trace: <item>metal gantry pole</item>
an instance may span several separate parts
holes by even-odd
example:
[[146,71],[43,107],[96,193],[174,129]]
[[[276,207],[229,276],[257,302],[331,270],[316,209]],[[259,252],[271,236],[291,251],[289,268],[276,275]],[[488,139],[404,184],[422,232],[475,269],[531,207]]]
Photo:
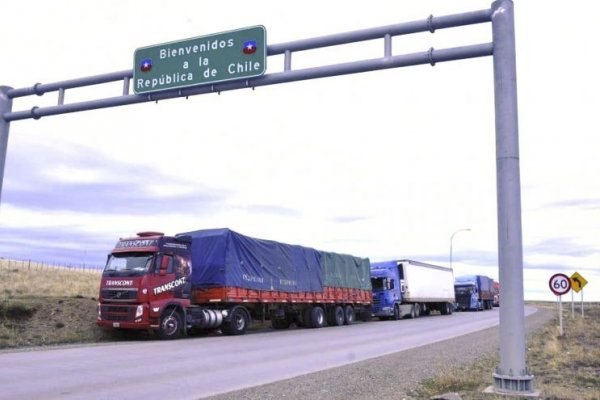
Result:
[[12,108],[12,99],[8,95],[8,91],[12,90],[12,88],[4,86],[0,86],[0,198],[1,200],[3,182],[4,170],[6,160],[8,141],[10,122],[3,117],[4,113],[10,112]]
[[502,305],[500,309],[500,364],[493,375],[495,392],[515,394],[533,394],[533,377],[526,366],[525,353],[523,265],[520,178],[518,131],[515,36],[513,2],[510,0],[497,0],[492,5],[492,15],[495,110],[497,175],[498,237],[499,263],[499,276],[502,289]]

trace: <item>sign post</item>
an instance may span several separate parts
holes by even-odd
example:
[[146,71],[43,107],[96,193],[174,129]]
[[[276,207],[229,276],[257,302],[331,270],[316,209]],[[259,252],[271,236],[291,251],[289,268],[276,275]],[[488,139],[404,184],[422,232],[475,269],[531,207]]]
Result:
[[549,281],[549,286],[551,291],[558,297],[559,307],[559,332],[560,336],[563,336],[562,306],[562,295],[568,293],[571,288],[571,282],[570,278],[566,274],[559,273],[552,276]]
[[263,75],[266,70],[267,47],[266,40],[266,30],[263,25],[246,28],[166,43],[144,47],[136,49],[134,54],[133,83],[133,89],[136,94],[142,94],[226,81],[250,78]]
[[[570,278],[571,284],[573,291],[577,292],[581,292],[581,312],[582,318],[584,317],[583,298],[583,288],[588,282],[584,277],[577,272],[576,272],[572,274]],[[573,311],[574,309],[574,302],[573,304]]]

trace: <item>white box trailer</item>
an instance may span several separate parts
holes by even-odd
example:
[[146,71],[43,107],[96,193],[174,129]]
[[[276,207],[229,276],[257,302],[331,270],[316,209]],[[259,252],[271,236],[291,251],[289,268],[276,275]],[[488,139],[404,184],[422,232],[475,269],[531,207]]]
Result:
[[455,299],[454,286],[454,277],[452,269],[445,267],[428,264],[410,260],[402,260],[398,262],[398,267],[401,274],[400,279],[404,281],[403,296],[405,302],[450,302],[454,303]]

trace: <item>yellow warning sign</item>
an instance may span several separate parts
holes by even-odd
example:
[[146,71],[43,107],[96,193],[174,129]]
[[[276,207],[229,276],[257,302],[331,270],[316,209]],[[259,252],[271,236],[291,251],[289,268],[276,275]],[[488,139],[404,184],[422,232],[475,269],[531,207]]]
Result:
[[588,282],[584,277],[577,272],[575,272],[570,277],[572,288],[575,292],[579,293]]

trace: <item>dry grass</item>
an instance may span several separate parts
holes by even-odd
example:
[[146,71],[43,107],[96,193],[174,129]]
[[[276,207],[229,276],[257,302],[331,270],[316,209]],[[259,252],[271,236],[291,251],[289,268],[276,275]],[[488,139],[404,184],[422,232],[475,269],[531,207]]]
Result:
[[0,349],[5,348],[79,342],[98,341],[104,336],[95,325],[97,297],[99,289],[100,277],[98,273],[94,273],[57,268],[41,268],[35,264],[18,267],[8,267],[6,260],[0,260]]
[[[585,319],[577,315],[571,320],[570,312],[564,311],[563,317],[564,335],[559,337],[558,316],[549,324],[529,338],[527,342],[527,365],[535,376],[534,385],[536,390],[541,390],[541,399],[554,400],[600,400],[600,303],[585,304]],[[494,355],[480,360],[472,365],[459,371],[455,370],[444,371],[436,378],[423,381],[417,392],[419,397],[425,399],[444,393],[454,392],[459,394],[463,400],[496,399],[506,399],[507,397],[481,393],[491,382],[490,372],[499,364],[498,355]]]
[[0,300],[4,300],[12,298],[44,296],[59,297],[70,297],[79,296],[89,298],[98,296],[100,280],[99,273],[89,272],[75,271],[63,268],[49,268],[41,269],[38,264],[24,265],[17,267],[8,267],[7,260],[0,260]]

